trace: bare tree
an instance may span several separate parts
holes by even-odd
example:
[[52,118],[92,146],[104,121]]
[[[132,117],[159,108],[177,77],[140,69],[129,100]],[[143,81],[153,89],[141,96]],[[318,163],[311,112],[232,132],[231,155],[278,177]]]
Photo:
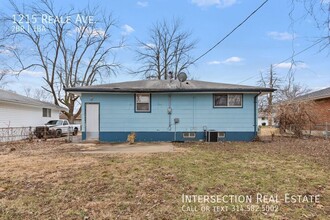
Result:
[[[4,68],[3,61],[4,63],[4,59],[3,57],[5,53],[6,49],[5,50],[5,45],[1,44],[4,40],[2,36],[0,38],[0,88],[5,86],[7,82],[5,80],[6,76],[8,73],[8,69]],[[0,30],[1,31],[2,31],[2,27]],[[1,22],[0,24],[1,26]]]
[[286,80],[286,84],[282,85],[280,89],[278,91],[278,96],[280,101],[288,101],[293,100],[298,97],[312,91],[305,86],[295,82],[294,73],[295,72],[290,71],[287,76]]
[[4,85],[5,83],[4,79],[5,79],[6,74],[7,74],[5,70],[1,69],[0,72],[0,86]]
[[303,134],[303,130],[307,130],[307,127],[315,123],[316,119],[317,120],[314,109],[316,104],[312,101],[290,101],[292,100],[280,103],[277,107],[276,120],[279,124],[281,132],[291,131],[295,135],[300,138]]
[[[330,1],[328,0],[291,0],[292,10],[291,8],[290,17],[292,21],[291,27],[296,20],[303,18],[304,20],[308,16],[313,20],[315,25],[320,31],[319,40],[325,40],[322,42],[324,42],[322,46],[321,45],[321,50],[326,48],[329,47],[330,43]],[[294,11],[296,7],[297,7],[300,6],[304,8],[306,13],[305,16],[299,18],[295,18],[294,15]]]
[[[10,81],[9,82],[10,74],[10,70],[8,69],[8,65],[6,64],[10,58],[8,58],[8,55],[9,51],[5,45],[0,45],[0,88],[4,88]],[[16,74],[12,74],[10,75],[14,75]],[[1,42],[1,38],[0,40]]]
[[190,40],[191,33],[186,31],[181,31],[181,21],[175,20],[170,23],[164,20],[164,21],[155,23],[150,31],[150,39],[147,41],[138,40],[139,48],[137,51],[138,57],[138,61],[143,63],[139,70],[133,73],[142,74],[144,78],[169,79],[169,72],[173,72],[173,77],[176,79],[178,72],[187,71],[188,67],[193,64],[193,60],[190,54],[191,50],[195,48],[196,42]]
[[41,88],[37,88],[33,89],[29,87],[25,88],[24,89],[25,95],[28,97],[42,101],[44,101],[49,102],[51,98],[50,93],[49,93],[45,90]]
[[[40,0],[36,3],[25,4],[20,7],[14,0],[10,0],[13,9],[18,18],[14,16],[8,16],[7,21],[14,24],[19,31],[12,32],[8,37],[17,45],[12,51],[17,62],[13,71],[19,73],[29,70],[36,70],[44,72],[43,79],[46,85],[42,88],[52,96],[54,104],[67,106],[68,110],[65,114],[71,122],[79,116],[81,112],[81,106],[75,112],[76,102],[79,97],[68,93],[64,89],[66,88],[91,85],[97,81],[110,77],[120,65],[114,61],[113,50],[122,46],[122,41],[114,45],[110,33],[115,24],[114,20],[111,15],[104,14],[96,7],[92,8],[88,7],[83,10],[76,10],[73,8],[57,10],[51,0]],[[19,42],[23,42],[28,45],[28,49],[24,49]]]
[[[280,85],[280,79],[277,75],[275,71],[273,69],[273,65],[271,65],[270,68],[269,72],[265,73],[267,74],[260,73],[260,79],[258,82],[259,85],[263,87],[267,87],[273,89],[279,89]],[[273,110],[274,94],[272,93],[268,93],[265,97],[264,99],[262,96],[260,103],[259,109],[262,111],[264,111],[267,113],[268,123],[269,126],[272,126],[273,116]]]

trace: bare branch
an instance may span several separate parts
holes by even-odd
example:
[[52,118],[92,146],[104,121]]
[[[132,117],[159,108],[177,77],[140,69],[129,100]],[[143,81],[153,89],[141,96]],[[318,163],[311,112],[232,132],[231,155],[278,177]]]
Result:
[[156,23],[152,28],[150,32],[150,37],[149,41],[145,41],[138,40],[139,47],[137,51],[137,60],[143,62],[142,66],[136,71],[131,72],[134,74],[142,74],[146,78],[168,79],[168,73],[172,71],[175,79],[180,71],[187,71],[193,60],[189,53],[195,48],[196,42],[190,40],[191,33],[187,32],[181,31],[181,22],[175,19],[172,23],[168,23],[165,21]]
[[[69,22],[62,22],[56,21],[54,22],[37,23],[43,27],[42,32],[33,28],[32,22],[27,22],[30,18],[23,16],[23,23],[16,21],[15,23],[22,31],[11,33],[7,38],[16,43],[17,47],[12,49],[12,53],[17,63],[13,67],[18,74],[27,69],[42,71],[45,74],[42,77],[46,85],[42,88],[52,96],[54,104],[59,105],[65,105],[69,109],[67,113],[71,119],[77,117],[81,110],[76,104],[78,98],[76,95],[65,93],[64,88],[79,86],[90,85],[113,75],[120,66],[112,58],[114,49],[123,45],[112,45],[111,31],[115,26],[115,22],[111,15],[104,14],[96,7],[88,7],[83,10],[75,10],[73,7],[66,10],[57,10],[54,5],[52,0],[41,0],[37,3],[27,3],[20,5],[13,0],[10,0],[11,5],[16,14],[30,15],[31,14],[48,16],[60,18],[73,17]],[[74,19],[78,16],[90,16],[94,18],[94,22],[78,22]],[[14,21],[12,16],[7,16],[5,20],[10,24]],[[25,44],[30,47],[26,50],[24,47]],[[74,113],[75,108],[78,112]]]

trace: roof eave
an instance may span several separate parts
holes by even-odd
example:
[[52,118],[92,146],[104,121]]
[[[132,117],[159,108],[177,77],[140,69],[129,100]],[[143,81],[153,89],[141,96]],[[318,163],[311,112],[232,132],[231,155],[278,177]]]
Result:
[[61,111],[67,111],[68,109],[64,107],[59,106],[47,105],[48,104],[42,105],[25,102],[17,101],[12,100],[14,101],[6,100],[0,100],[0,102],[2,102],[7,103],[20,105],[33,107],[40,108],[46,108],[55,109]]
[[69,88],[65,91],[77,94],[92,92],[95,93],[95,92],[100,93],[132,93],[139,92],[160,93],[170,93],[174,92],[177,93],[192,92],[190,93],[197,92],[244,92],[267,93],[276,91],[276,89],[263,88],[239,89],[240,88],[234,89],[229,88],[227,89],[215,89],[217,88],[209,89],[118,89],[98,88],[99,89],[91,88]]
[[329,95],[325,95],[323,96],[307,97],[298,97],[297,96],[296,101],[315,101],[319,100],[326,99],[330,98],[330,97]]

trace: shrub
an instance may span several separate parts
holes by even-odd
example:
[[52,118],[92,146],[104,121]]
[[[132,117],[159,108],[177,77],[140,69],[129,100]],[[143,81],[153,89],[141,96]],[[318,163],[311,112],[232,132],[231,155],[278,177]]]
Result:
[[316,104],[312,101],[291,101],[289,102],[283,102],[277,106],[277,111],[275,119],[278,122],[280,130],[282,133],[288,130],[290,130],[295,136],[300,137],[303,135],[302,131],[312,124],[315,124],[316,118],[315,111],[312,111]]

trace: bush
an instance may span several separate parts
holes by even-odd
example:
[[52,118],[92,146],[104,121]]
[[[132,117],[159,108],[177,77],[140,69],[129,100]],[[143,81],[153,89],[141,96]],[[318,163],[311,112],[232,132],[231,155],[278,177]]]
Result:
[[288,102],[284,102],[278,105],[275,120],[278,122],[281,133],[285,132],[285,131],[289,130],[294,133],[295,136],[300,137],[304,134],[301,132],[310,126],[310,125],[315,124],[316,118],[315,112],[313,110],[316,104],[312,101],[292,101]]

